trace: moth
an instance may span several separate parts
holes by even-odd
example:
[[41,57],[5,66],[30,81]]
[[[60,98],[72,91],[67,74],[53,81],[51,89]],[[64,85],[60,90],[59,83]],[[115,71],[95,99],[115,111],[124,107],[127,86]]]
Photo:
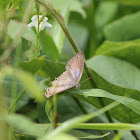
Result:
[[62,92],[66,90],[74,87],[78,87],[80,86],[79,82],[81,78],[83,71],[85,59],[84,53],[82,52],[77,53],[73,58],[72,58],[68,61],[66,67],[65,66],[66,71],[64,72],[57,78],[53,81],[51,82],[52,86],[48,88],[47,87],[47,92],[45,94],[46,97],[48,98],[55,94]]

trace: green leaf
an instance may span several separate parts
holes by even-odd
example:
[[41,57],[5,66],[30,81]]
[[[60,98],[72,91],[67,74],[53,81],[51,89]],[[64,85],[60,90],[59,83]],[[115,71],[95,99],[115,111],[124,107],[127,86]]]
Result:
[[95,23],[96,33],[96,37],[98,40],[96,41],[97,43],[103,39],[103,29],[105,25],[112,21],[115,17],[118,10],[118,5],[119,4],[108,1],[101,1],[99,4],[95,14]]
[[47,61],[46,59],[45,61],[45,56],[43,56],[39,58],[35,58],[28,61],[23,61],[25,62],[18,63],[18,67],[21,68],[21,69],[31,73],[34,75],[44,66]]
[[106,41],[97,49],[95,55],[107,55],[116,57],[127,61],[139,67],[140,67],[140,62],[139,64],[140,56],[140,40],[135,40],[133,41],[121,42],[119,42],[115,43],[117,42]]
[[70,11],[73,11],[78,13],[82,15],[83,18],[86,18],[86,14],[83,8],[82,2],[76,0],[72,0],[72,2],[70,6]]
[[45,97],[41,94],[41,90],[40,85],[39,87],[37,81],[33,78],[33,74],[32,76],[31,74],[24,71],[18,70],[20,69],[16,69],[9,67],[3,67],[0,71],[0,80],[2,80],[7,76],[15,76],[24,86],[26,90],[27,88],[28,93],[32,95],[37,101],[43,101]]
[[107,0],[109,1],[116,2],[121,4],[132,5],[140,5],[140,1],[138,0]]
[[106,26],[105,26],[104,30],[105,36],[107,39],[107,40],[114,41],[124,41],[131,40],[135,39],[140,38],[140,31],[139,33],[140,28],[139,23],[140,25],[140,12],[137,13],[125,16],[120,19],[117,20],[112,23],[111,23]]
[[[97,88],[102,89],[109,92],[110,93],[121,96],[126,96],[130,98],[132,98],[136,100],[139,100],[139,96],[140,92],[139,92],[136,90],[124,87],[124,85],[127,81],[128,80],[128,84],[130,81],[130,84],[134,84],[135,83],[131,83],[134,77],[131,79],[129,79],[132,75],[130,76],[128,73],[128,77],[127,75],[128,71],[130,73],[131,72],[135,74],[138,74],[133,71],[133,66],[135,71],[135,67],[132,65],[124,61],[121,61],[121,60],[113,58],[113,60],[115,59],[115,61],[112,61],[112,57],[98,56],[97,56],[90,59],[94,61],[90,61],[89,67],[92,67],[92,72],[94,80],[97,86]],[[111,115],[116,119],[122,122],[133,123],[140,122],[139,115],[130,109],[121,105],[120,105],[111,110]],[[95,106],[98,108],[100,108],[97,98],[92,98],[91,96],[88,100],[88,98],[82,98],[81,96],[81,99],[86,101]],[[111,103],[112,101],[112,100],[105,98],[103,98],[104,103],[107,104]],[[126,68],[130,68],[126,65],[131,66],[132,66],[132,70],[126,69],[126,73],[125,74],[124,67],[126,66]],[[118,79],[122,80],[119,83],[123,86],[118,86],[118,82]],[[118,72],[118,67],[121,73],[119,75]],[[122,79],[126,76],[126,80]],[[111,79],[113,81],[108,81]],[[118,61],[120,62],[118,64],[118,62],[115,62]],[[120,63],[121,62],[123,63],[120,64]],[[114,79],[111,78],[115,77],[114,78]],[[108,60],[110,61],[105,61]],[[127,65],[124,64],[126,63]],[[121,77],[124,76],[123,78]],[[138,77],[137,75],[136,77]],[[79,96],[78,98],[80,98]]]
[[39,34],[42,45],[42,47],[48,58],[53,60],[58,61],[59,59],[59,54],[55,44],[53,41],[53,38],[52,40],[51,36],[48,35],[45,31],[41,31],[40,34]]
[[112,99],[126,106],[135,112],[140,115],[140,110],[139,105],[140,107],[140,102],[136,100],[126,97],[115,95],[112,94],[104,90],[100,89],[91,89],[89,90],[82,90],[82,94],[80,95],[84,95],[86,97],[91,97],[89,96],[94,97],[103,97],[107,98]]
[[139,87],[140,79],[140,70],[131,64],[122,60],[120,60],[116,58],[105,56],[96,56],[87,61],[88,66],[93,70],[107,81],[110,83],[111,83],[118,86],[130,89],[134,89],[140,91],[140,85]]
[[[16,130],[21,131],[22,131],[23,134],[26,134],[38,137],[38,136],[42,136],[44,133],[40,127],[27,118],[21,115],[20,115],[11,114],[7,116],[7,120],[11,126],[12,125]],[[17,123],[18,122],[20,123]],[[47,126],[46,127],[47,129]]]
[[61,63],[48,60],[47,59],[47,63],[42,67],[41,72],[42,70],[44,74],[45,72],[45,75],[49,76],[51,79],[52,80],[56,79],[54,78],[57,77],[65,71],[65,64],[63,64]]
[[[68,134],[62,133],[61,133],[56,136],[51,137],[51,140],[78,140],[78,139]],[[46,137],[48,136],[44,136],[43,138],[37,139],[40,140],[50,140]]]
[[72,11],[77,12],[83,16],[84,18],[86,16],[85,12],[82,6],[82,2],[81,2],[77,0],[70,0],[64,1],[66,0],[62,0],[56,1],[58,0],[53,0],[53,4],[55,8],[56,9],[60,11],[61,9],[61,13],[65,13],[63,12],[67,9],[70,11],[68,12]]
[[84,139],[82,138],[87,139],[93,139],[102,138],[110,134],[110,132],[107,133],[103,135],[94,135],[86,133],[82,131],[76,130],[72,130],[68,133],[78,138],[80,138]]

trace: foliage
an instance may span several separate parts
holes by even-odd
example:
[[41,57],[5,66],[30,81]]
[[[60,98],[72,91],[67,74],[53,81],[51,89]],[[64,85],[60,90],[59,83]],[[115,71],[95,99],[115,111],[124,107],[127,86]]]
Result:
[[[99,139],[103,139],[107,140],[112,139],[130,139],[128,140],[140,139],[140,87],[140,13],[140,0],[108,0],[104,1],[100,0],[51,0],[53,1],[45,0],[5,0],[0,2],[0,91],[0,139],[7,140],[58,140]],[[50,86],[50,82],[60,75],[64,72],[67,61],[79,51],[83,51],[86,59],[80,85],[78,89],[76,87],[65,91],[50,98],[45,97],[46,88]],[[46,28],[42,31],[36,30],[35,27],[27,27],[31,18],[35,15],[42,15],[42,19],[38,20],[37,26],[41,25],[44,17],[48,16],[48,22],[52,24],[53,28]]]

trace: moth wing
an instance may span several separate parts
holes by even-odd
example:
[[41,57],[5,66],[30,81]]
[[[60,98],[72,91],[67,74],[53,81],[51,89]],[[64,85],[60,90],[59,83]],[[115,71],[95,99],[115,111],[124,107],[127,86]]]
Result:
[[61,92],[71,88],[75,86],[76,86],[76,82],[74,81],[73,80],[70,75],[69,75],[67,71],[63,72],[58,78],[55,78],[59,80],[54,80],[52,83],[53,86],[52,86],[48,88],[47,87],[47,92],[45,94],[47,98],[51,97],[53,95]]
[[53,86],[48,88],[46,93],[45,94],[47,98],[48,98],[54,95],[55,94],[62,92],[73,87],[73,86],[64,85],[66,86],[60,85],[58,85],[60,86],[53,87]]
[[69,60],[66,66],[66,70],[77,83],[79,83],[80,80],[83,72],[84,64],[85,59],[84,54],[83,52],[79,52],[81,53],[77,53],[73,58]]
[[52,81],[52,85],[56,84],[57,85],[61,86],[62,85],[67,85],[71,83],[74,83],[73,78],[72,79],[71,75],[68,75],[70,74],[66,71],[64,72],[57,78],[55,79],[57,80]]

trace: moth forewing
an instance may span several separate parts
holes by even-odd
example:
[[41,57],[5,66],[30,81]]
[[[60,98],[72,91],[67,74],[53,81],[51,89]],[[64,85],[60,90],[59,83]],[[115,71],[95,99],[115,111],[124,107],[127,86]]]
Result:
[[[73,58],[69,60],[66,66],[66,71],[62,73],[59,77],[55,79],[52,83],[53,86],[48,88],[46,93],[45,94],[47,98],[51,97],[53,95],[61,92],[76,86],[76,87],[80,85],[79,82],[81,78],[83,72],[84,64],[85,59],[84,54],[83,52],[79,52],[81,53],[77,53]],[[54,84],[56,84],[55,88],[54,89]]]

